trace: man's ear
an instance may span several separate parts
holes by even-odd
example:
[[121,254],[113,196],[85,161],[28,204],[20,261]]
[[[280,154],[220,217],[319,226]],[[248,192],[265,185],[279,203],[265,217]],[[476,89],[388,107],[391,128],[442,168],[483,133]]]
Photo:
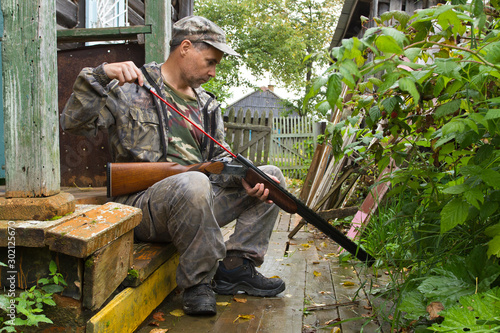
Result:
[[193,47],[193,45],[191,41],[187,40],[183,40],[179,46],[180,55],[184,57]]

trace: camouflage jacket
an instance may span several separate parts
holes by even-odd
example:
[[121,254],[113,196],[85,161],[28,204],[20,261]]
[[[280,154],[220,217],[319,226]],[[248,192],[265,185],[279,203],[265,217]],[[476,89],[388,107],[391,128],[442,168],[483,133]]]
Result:
[[[165,161],[164,148],[162,144],[158,110],[162,110],[159,100],[146,89],[134,84],[126,84],[120,87],[116,80],[111,81],[105,73],[102,65],[95,68],[85,68],[81,71],[74,84],[73,92],[66,105],[61,116],[60,123],[63,130],[79,135],[95,136],[100,129],[107,129],[113,162],[150,162]],[[200,88],[195,90],[201,113],[201,120],[204,125],[204,130],[227,148],[228,144],[224,141],[225,137],[223,119],[219,105],[213,95]],[[230,158],[229,154],[206,137],[202,142],[201,152],[205,161],[217,158]],[[154,63],[143,65],[151,77],[162,90],[164,85],[160,72],[160,64]],[[234,179],[230,181],[230,177],[221,177],[218,181],[234,183]],[[168,128],[163,132],[168,136]],[[168,137],[163,141],[168,145]]]

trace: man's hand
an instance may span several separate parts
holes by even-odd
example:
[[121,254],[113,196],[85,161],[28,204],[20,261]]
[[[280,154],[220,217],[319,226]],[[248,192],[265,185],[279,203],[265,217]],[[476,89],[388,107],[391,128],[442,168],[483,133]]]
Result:
[[111,80],[116,79],[119,81],[120,87],[126,83],[133,83],[137,82],[141,87],[143,84],[143,78],[141,70],[131,61],[126,61],[128,62],[124,62],[105,64],[103,67],[106,74]]
[[[265,188],[264,184],[262,183],[258,183],[253,187],[247,182],[243,179],[242,178],[242,183],[244,188],[249,196],[258,198],[259,200],[264,201],[267,203],[271,204],[274,202],[271,200],[267,200],[267,198],[269,194],[269,189]],[[269,177],[271,178],[279,184],[280,182],[276,177],[268,174]]]

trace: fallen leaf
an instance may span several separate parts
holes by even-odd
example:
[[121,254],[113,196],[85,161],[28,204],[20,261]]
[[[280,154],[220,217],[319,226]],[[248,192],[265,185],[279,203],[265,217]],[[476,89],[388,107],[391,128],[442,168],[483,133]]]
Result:
[[279,276],[275,275],[273,276],[269,277],[271,278],[281,278]]
[[363,314],[360,316],[367,318],[374,316],[372,315],[374,314],[366,313],[368,314]]
[[171,311],[170,314],[176,317],[181,317],[185,315],[184,311],[181,309],[178,309]]
[[153,329],[149,332],[152,333],[164,333],[168,331],[168,329],[154,328],[156,329]]
[[351,281],[346,281],[342,283],[342,285],[347,286],[355,286],[355,283]]
[[321,276],[321,273],[316,271],[313,271],[314,276],[317,277]]
[[320,262],[318,261],[314,261],[311,263],[316,264],[320,264]]
[[157,321],[153,321],[148,324],[150,326],[155,326],[159,327],[160,325]]
[[216,305],[223,306],[227,306],[231,304],[228,302],[216,302]]
[[245,321],[254,319],[255,317],[255,315],[238,315],[238,316],[233,322],[233,323],[239,320],[245,320]]
[[161,321],[161,322],[165,321],[165,317],[163,316],[165,316],[164,312],[159,311],[153,314],[153,319],[157,321]]
[[323,247],[327,247],[327,244],[324,242],[323,242],[319,244],[321,245],[319,246]]
[[432,320],[436,319],[440,317],[439,314],[440,311],[444,310],[444,307],[442,303],[440,302],[432,302],[427,306],[426,310],[429,314],[430,316],[430,320]]
[[339,318],[335,318],[337,319],[332,319],[326,322],[325,321],[325,326],[327,326],[337,322],[339,322],[342,320]]
[[300,245],[305,248],[309,248],[312,246],[309,244],[305,243]]
[[234,301],[238,302],[239,303],[246,303],[247,301],[247,299],[234,297],[234,299],[233,297]]
[[341,331],[339,327],[334,327],[333,329],[332,327],[331,333],[340,333]]
[[372,310],[372,307],[370,306],[363,306],[364,309],[368,310]]

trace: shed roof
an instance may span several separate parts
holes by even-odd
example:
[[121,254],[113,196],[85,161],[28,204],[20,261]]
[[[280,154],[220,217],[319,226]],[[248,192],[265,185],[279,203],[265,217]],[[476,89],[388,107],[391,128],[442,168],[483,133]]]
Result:
[[[273,113],[273,117],[281,117],[285,111],[289,111],[290,107],[285,107],[284,102],[285,100],[272,91],[272,88],[262,87],[252,92],[233,103],[228,105],[227,109],[234,108],[236,116],[241,108],[245,111],[248,109],[258,111],[259,116],[263,115],[266,116],[271,112]],[[293,112],[292,117],[296,117],[299,115],[295,112]]]

